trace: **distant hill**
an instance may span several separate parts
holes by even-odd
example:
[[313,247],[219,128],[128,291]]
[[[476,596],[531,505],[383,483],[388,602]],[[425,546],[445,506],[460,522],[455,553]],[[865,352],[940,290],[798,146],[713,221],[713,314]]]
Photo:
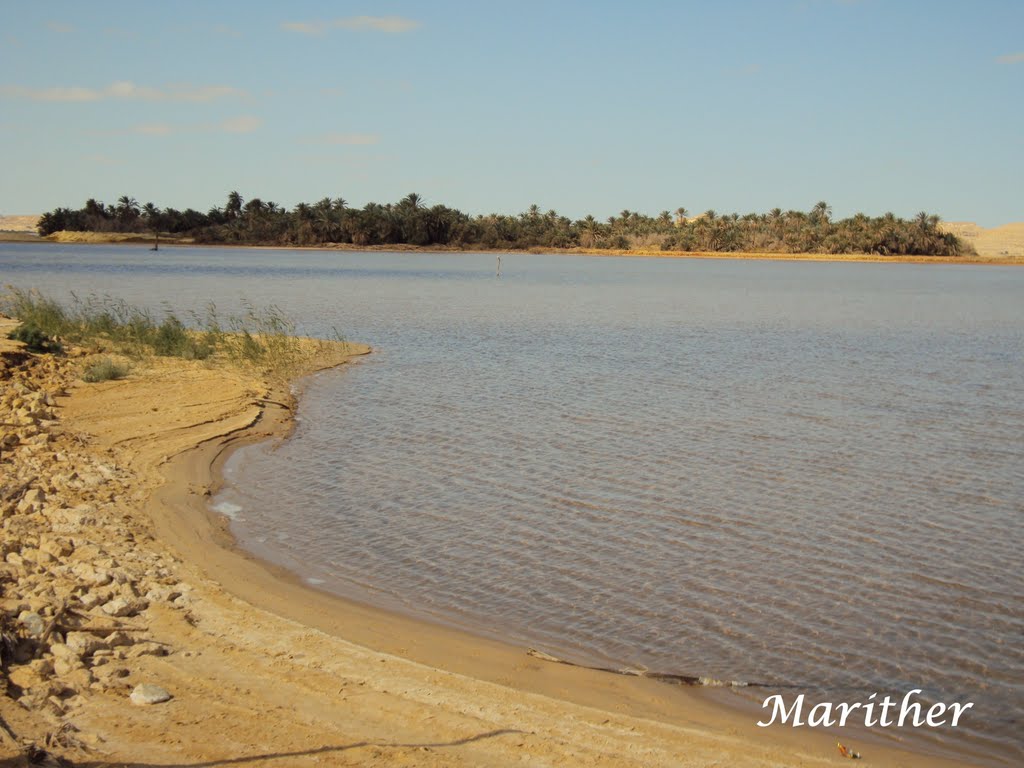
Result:
[[940,228],[954,234],[974,247],[980,257],[996,259],[1005,258],[1024,258],[1024,223],[1018,222],[987,229],[972,222],[941,222]]
[[24,215],[20,216],[0,216],[0,231],[25,232],[36,233],[36,227],[39,219],[39,215]]

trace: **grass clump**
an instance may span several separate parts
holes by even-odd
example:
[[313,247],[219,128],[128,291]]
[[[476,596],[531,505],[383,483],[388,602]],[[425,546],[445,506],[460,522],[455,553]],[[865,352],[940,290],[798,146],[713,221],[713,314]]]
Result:
[[179,357],[184,359],[201,360],[208,358],[214,351],[214,347],[209,342],[207,338],[198,337],[196,333],[190,332],[178,318],[172,314],[168,314],[162,323],[156,327],[152,335],[151,343],[154,353],[161,356]]
[[35,352],[56,354],[63,351],[62,345],[39,328],[34,325],[23,323],[8,335],[9,339],[23,342],[29,351]]
[[23,324],[15,331],[41,344],[62,341],[136,358],[153,355],[195,360],[222,358],[241,366],[252,367],[270,375],[289,376],[328,351],[332,343],[344,343],[337,331],[331,340],[319,342],[297,338],[295,326],[276,305],[261,310],[244,303],[244,314],[222,318],[213,304],[208,306],[205,317],[194,313],[188,326],[167,307],[160,322],[148,311],[109,297],[90,297],[84,300],[74,295],[71,306],[65,306],[37,292],[8,287],[8,294],[0,298],[0,309],[21,320]]
[[123,379],[130,371],[130,366],[126,363],[120,362],[108,357],[104,357],[97,360],[88,365],[82,375],[82,379],[89,383],[96,383],[104,381]]

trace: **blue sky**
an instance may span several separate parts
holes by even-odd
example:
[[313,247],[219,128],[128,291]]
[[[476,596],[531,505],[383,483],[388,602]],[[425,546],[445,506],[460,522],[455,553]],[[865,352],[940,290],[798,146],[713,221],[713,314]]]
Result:
[[518,213],[534,203],[575,218],[591,213],[602,219],[621,210],[765,211],[773,207],[807,209],[820,199],[832,204],[835,215],[928,212],[990,226],[1024,219],[1024,4],[1018,0],[965,2],[897,0],[780,0],[700,2],[349,2],[5,2],[0,37],[0,214],[36,213],[59,206],[80,207],[89,196],[112,203],[122,194],[176,208],[221,206],[229,190],[287,205],[341,195],[352,205],[395,201],[411,191],[471,213]]

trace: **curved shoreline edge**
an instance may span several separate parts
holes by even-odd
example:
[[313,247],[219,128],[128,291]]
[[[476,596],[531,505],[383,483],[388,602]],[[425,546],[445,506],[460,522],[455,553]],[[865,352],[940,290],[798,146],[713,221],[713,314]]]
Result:
[[[651,679],[614,676],[584,667],[537,663],[527,655],[527,649],[421,618],[416,618],[319,589],[289,570],[252,554],[230,533],[230,519],[210,509],[206,495],[188,492],[189,483],[205,485],[213,495],[224,486],[223,467],[235,450],[260,442],[287,439],[295,429],[294,411],[268,401],[256,422],[243,430],[196,446],[172,459],[165,467],[166,484],[155,492],[151,512],[160,540],[183,552],[212,579],[255,608],[365,648],[432,668],[507,687],[518,692],[542,695],[563,703],[689,729],[696,727],[751,740],[743,749],[788,750],[790,760],[777,753],[771,760],[775,765],[802,764],[812,755],[831,759],[835,751],[835,733],[756,728],[761,711],[725,699],[729,692],[678,687]],[[873,760],[880,765],[943,765],[947,762],[932,752],[899,749],[866,732],[844,737],[870,739]],[[271,391],[269,401],[296,403],[302,395],[302,375],[294,398],[286,386]],[[738,766],[746,763],[735,754]],[[343,368],[349,361],[330,368]]]
[[[335,750],[344,764],[379,764],[385,758],[416,765],[595,764],[606,766],[664,766],[722,764],[741,766],[824,766],[839,763],[833,732],[756,727],[757,715],[731,708],[708,692],[539,661],[516,647],[324,593],[289,572],[243,551],[231,536],[226,519],[209,510],[206,493],[222,482],[221,470],[230,453],[246,443],[286,437],[295,426],[288,382],[269,388],[265,379],[164,359],[124,380],[76,386],[57,402],[63,432],[104,463],[114,462],[128,489],[112,528],[100,528],[98,536],[123,536],[117,551],[159,556],[188,595],[184,609],[153,603],[139,616],[145,633],[170,653],[133,659],[124,686],[86,690],[71,711],[75,726],[92,739],[93,756],[126,765],[206,763],[242,758],[255,764],[302,765],[314,753],[329,764]],[[965,763],[881,744],[864,745],[860,732],[842,734],[879,765],[927,766]],[[172,692],[172,701],[151,708],[130,705],[126,692],[138,682],[154,682]]]

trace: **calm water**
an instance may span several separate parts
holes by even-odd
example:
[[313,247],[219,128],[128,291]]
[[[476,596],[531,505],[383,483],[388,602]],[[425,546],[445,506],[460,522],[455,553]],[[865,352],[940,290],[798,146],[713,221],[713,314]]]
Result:
[[228,463],[229,488],[216,501],[247,545],[327,588],[577,658],[720,678],[795,684],[819,699],[852,702],[922,687],[930,700],[975,702],[961,728],[938,739],[1010,764],[1023,760],[1024,634],[1024,268],[602,259],[506,255],[497,280],[493,256],[194,250],[0,245],[0,283],[44,287],[52,295],[108,293],[157,308],[165,299],[182,308],[277,304],[314,335],[335,329],[377,348],[375,354],[343,372],[322,373],[308,382],[292,440],[242,450]]

